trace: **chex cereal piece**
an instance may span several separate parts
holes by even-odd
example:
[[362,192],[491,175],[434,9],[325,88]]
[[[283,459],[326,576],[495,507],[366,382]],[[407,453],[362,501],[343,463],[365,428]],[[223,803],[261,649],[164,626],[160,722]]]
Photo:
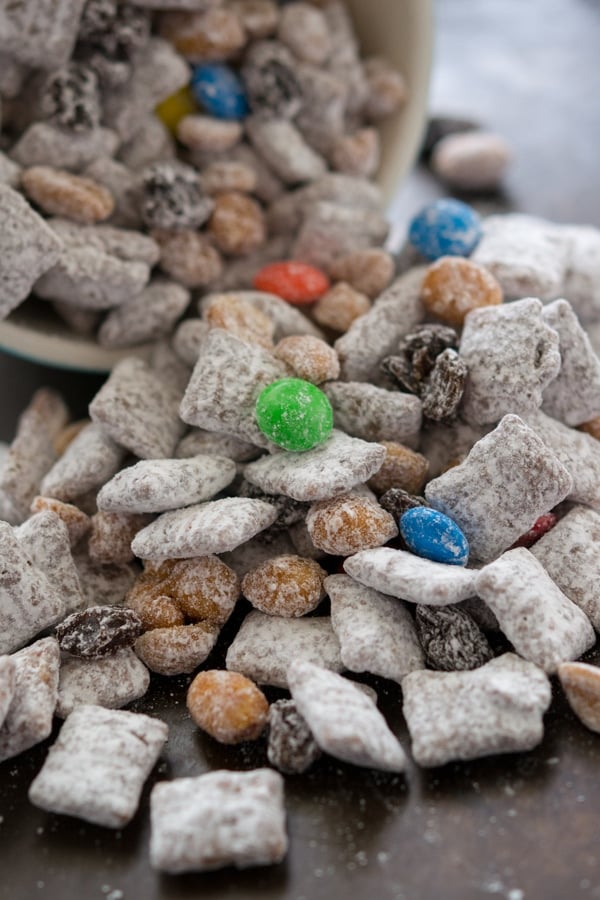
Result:
[[317,743],[324,752],[351,764],[395,772],[403,772],[407,763],[403,749],[388,727],[373,701],[351,682],[339,675],[305,660],[295,658],[288,668],[288,678],[290,690],[299,711],[306,721]]
[[586,727],[595,732],[600,732],[600,667],[583,663],[567,662],[560,665],[558,669],[558,676],[571,708]]
[[220,277],[223,271],[223,261],[218,251],[204,233],[187,229],[173,231],[162,229],[154,229],[152,233],[161,250],[160,266],[165,273],[181,284],[187,287],[206,287]]
[[200,622],[192,624],[185,624],[152,629],[146,632],[137,639],[134,649],[137,655],[151,671],[168,676],[189,673],[197,669],[207,658],[214,646],[219,634],[219,628],[209,623]]
[[545,571],[542,565],[530,551],[524,548],[518,548],[507,552],[479,571],[475,583],[477,595],[481,597],[497,616],[501,629],[519,654],[535,663],[549,673],[554,673],[561,662],[576,659],[595,644],[595,634],[592,625],[583,611],[568,599]]
[[249,679],[239,673],[223,670],[210,670],[199,673],[189,686],[186,703],[192,719],[197,726],[222,744],[235,744],[250,740],[256,740],[264,731],[268,718],[269,704],[261,690]]
[[53,716],[57,700],[57,692],[59,676],[60,652],[56,638],[49,637],[40,640],[11,656],[15,671],[14,695],[0,731],[0,761],[13,757],[47,738],[51,733]]
[[91,522],[90,517],[76,506],[53,498],[42,496],[36,496],[32,502],[30,509],[32,514],[40,512],[49,511],[55,514],[63,521],[66,526],[70,544],[73,549],[79,542],[89,530],[91,526]]
[[246,574],[242,582],[242,593],[256,609],[268,614],[291,618],[302,616],[315,609],[325,595],[323,583],[326,573],[314,560],[306,559],[293,555],[285,555],[271,558]]
[[14,661],[9,655],[0,656],[0,728],[1,728],[13,698],[16,684],[16,667]]
[[66,246],[56,264],[37,280],[34,287],[35,294],[44,299],[65,302],[85,310],[101,310],[110,308],[126,302],[142,290],[148,282],[150,271],[148,265],[137,260],[131,261],[121,259],[94,246],[77,247]]
[[306,518],[306,525],[313,544],[328,554],[346,556],[359,551],[381,546],[398,535],[398,528],[393,517],[376,502],[367,497],[351,494],[315,503],[311,506]]
[[188,383],[191,375],[191,368],[179,359],[172,346],[170,340],[165,338],[154,343],[149,362],[153,373],[160,378],[164,386],[180,398]]
[[110,348],[120,348],[158,339],[170,333],[175,323],[182,315],[189,303],[190,297],[189,291],[180,285],[165,279],[157,279],[145,288],[131,300],[110,311],[99,329],[98,340],[101,345]]
[[286,366],[257,344],[249,344],[222,328],[212,328],[201,343],[199,358],[182,401],[180,413],[184,422],[210,430],[229,433],[264,447],[269,445],[268,440],[259,429],[255,418],[255,403],[260,391],[270,383],[287,375]]
[[483,235],[471,257],[472,261],[488,269],[497,278],[507,298],[538,297],[544,301],[553,299],[560,295],[568,261],[569,242],[563,234],[560,227],[538,218],[521,214],[514,213],[500,216],[488,216],[483,223]]
[[98,488],[117,472],[125,456],[125,451],[97,424],[91,423],[80,431],[42,481],[40,488],[42,495],[64,501],[69,501]]
[[474,669],[488,662],[494,654],[486,638],[475,621],[464,608],[455,605],[436,608],[418,604],[416,611],[416,627],[419,640],[425,654],[428,668],[446,671],[454,671]]
[[429,470],[428,475],[430,479],[437,477],[450,468],[461,463],[465,459],[475,443],[492,430],[491,425],[481,426],[469,425],[458,419],[449,424],[440,424],[428,422],[422,432],[420,443],[420,450],[429,462]]
[[227,652],[226,669],[242,673],[255,682],[284,688],[288,686],[287,669],[291,659],[303,659],[340,673],[344,667],[340,655],[340,645],[328,617],[315,617],[291,619],[268,615],[258,611],[252,611],[245,619]]
[[321,201],[314,204],[306,216],[300,232],[292,249],[293,258],[327,270],[337,257],[368,247],[382,245],[387,237],[389,225],[381,213]]
[[152,516],[141,514],[114,512],[99,510],[91,518],[91,529],[88,541],[88,552],[92,561],[101,565],[114,564],[126,564],[134,560],[134,555],[131,548],[131,544],[136,534],[150,523]]
[[327,168],[324,159],[308,145],[297,128],[286,119],[256,117],[252,116],[246,120],[247,133],[254,148],[279,178],[287,184],[297,185],[299,183],[316,180],[325,174]]
[[44,629],[62,618],[65,611],[65,600],[41,570],[33,566],[28,553],[22,546],[10,525],[0,521],[0,630],[0,653],[13,652]]
[[41,217],[36,213],[22,195],[7,185],[0,183],[0,217],[4,223],[0,244],[0,256],[2,260],[0,298],[0,318],[4,318],[20,303],[27,297],[35,281],[56,263],[60,255],[62,245],[60,240],[52,231]]
[[506,413],[525,414],[542,406],[542,392],[558,374],[560,367],[559,339],[557,334],[542,314],[543,307],[538,299],[528,298],[513,303],[473,310],[466,318],[459,349],[460,356],[469,368],[461,410],[466,420],[476,424],[496,423]]
[[181,778],[157,784],[151,793],[151,827],[150,860],[154,868],[173,873],[210,870],[232,865],[238,868],[279,863],[285,856],[288,844],[285,830],[284,783],[282,776],[270,769],[262,768],[248,772],[214,771],[195,778]]
[[600,539],[600,513],[583,506],[576,506],[561,519],[531,547],[531,552],[542,565],[554,582],[567,597],[584,611],[596,629],[600,631],[600,559],[597,550]]
[[382,592],[411,602],[435,606],[443,606],[456,603],[473,596],[476,572],[462,567],[430,561],[405,551],[384,547],[362,551],[345,560],[344,569],[351,577],[362,584]]
[[[540,409],[523,417],[526,423],[558,458],[571,477],[573,483],[566,499],[589,506],[600,511],[600,443],[593,437],[583,432],[569,427],[544,414]],[[554,504],[550,502],[544,511],[550,509]]]
[[52,229],[61,239],[66,247],[72,249],[92,248],[100,252],[112,255],[122,260],[143,262],[152,267],[160,258],[160,250],[157,242],[147,235],[108,224],[88,225],[82,225],[64,218],[56,217],[49,220]]
[[185,319],[177,325],[171,339],[172,346],[178,357],[187,365],[193,367],[196,363],[199,357],[201,344],[209,329],[208,323],[200,319],[192,318]]
[[422,405],[419,398],[411,394],[392,391],[362,382],[352,381],[345,382],[340,381],[326,384],[323,389],[332,404],[336,426],[351,435],[369,441],[397,441],[413,449],[417,449],[422,417]]
[[146,115],[150,112],[163,100],[188,83],[190,74],[188,66],[169,43],[157,37],[153,37],[136,55],[132,73],[126,84],[104,94],[103,119],[107,126],[115,130],[123,141],[130,140],[143,125]]
[[324,444],[304,453],[279,452],[250,463],[245,469],[245,478],[269,494],[285,494],[297,500],[310,502],[325,499],[348,492],[356,485],[364,483],[379,469],[385,456],[385,448],[378,444],[361,441],[335,429]]
[[5,51],[19,62],[35,68],[54,69],[67,62],[73,50],[76,40],[79,23],[86,0],[39,0],[34,3],[3,3],[0,13],[0,51]]
[[2,152],[0,152],[0,183],[4,184],[12,188],[18,189],[20,179],[21,167]]
[[420,296],[422,282],[425,271],[425,267],[418,267],[397,278],[382,294],[368,313],[355,320],[346,333],[336,341],[334,345],[339,357],[342,375],[344,380],[367,381],[377,383],[380,379],[380,363],[388,355],[395,352],[399,341],[423,320],[423,312]]
[[78,574],[71,552],[71,544],[67,527],[63,520],[52,511],[48,510],[34,514],[15,530],[15,535],[21,547],[37,569],[44,573],[55,592],[63,599],[66,614],[82,606],[83,596]]
[[82,542],[75,549],[73,556],[78,571],[84,599],[84,608],[91,606],[122,605],[139,572],[138,568],[134,564],[114,565],[100,565],[91,560],[87,549],[86,542]]
[[121,471],[102,487],[97,499],[99,509],[117,512],[146,513],[157,513],[209,500],[232,481],[236,473],[236,467],[233,461],[221,456],[200,455],[187,459],[143,460],[132,466]]
[[248,291],[236,290],[236,296],[248,302],[265,315],[272,321],[275,327],[273,338],[276,342],[288,336],[299,335],[310,335],[321,339],[324,337],[322,331],[298,309],[274,294],[258,291]]
[[600,229],[588,226],[562,226],[562,233],[568,239],[569,247],[565,277],[561,293],[571,303],[582,322],[588,323],[598,319],[600,308]]
[[42,121],[32,123],[22,134],[10,151],[11,158],[23,166],[47,165],[64,168],[70,171],[79,171],[98,158],[113,155],[119,144],[118,136],[113,130],[101,127],[78,133],[63,128],[51,122]]
[[543,396],[543,409],[545,413],[571,426],[578,425],[600,415],[600,360],[594,351],[588,337],[570,303],[565,300],[558,300],[544,307],[543,314],[544,321],[558,333],[561,367],[557,377],[546,386]]
[[294,701],[290,699],[283,699],[270,704],[268,724],[269,725],[267,754],[269,762],[280,771],[289,774],[300,774],[307,770],[321,755],[321,751],[304,719],[300,714]]
[[132,544],[132,549],[136,556],[145,559],[186,558],[221,553],[232,550],[237,546],[272,524],[277,517],[277,510],[269,504],[259,500],[230,497],[164,513],[153,522],[137,534]]
[[133,818],[138,805],[143,785],[159,756],[168,734],[167,725],[159,720],[140,714],[107,709],[92,705],[77,706],[66,720],[56,741],[50,749],[44,765],[30,786],[29,799],[36,806],[50,812],[69,815],[104,827],[121,828]]
[[403,682],[403,711],[411,736],[413,757],[419,766],[430,767],[442,765],[453,760],[467,760],[493,754],[531,750],[541,742],[543,735],[542,715],[551,703],[551,686],[546,676],[537,666],[509,652],[474,670],[448,673],[423,671],[411,673]]
[[236,462],[247,462],[257,458],[261,454],[261,450],[255,444],[240,440],[230,435],[196,428],[192,428],[181,440],[175,450],[175,457],[179,459],[185,459],[201,455],[211,455],[225,457]]
[[178,414],[178,398],[151,370],[146,363],[139,359],[129,357],[120,361],[113,369],[109,378],[91,402],[89,409],[91,418],[98,424],[119,444],[143,459],[171,457],[183,430]]
[[453,519],[468,539],[472,558],[484,561],[492,559],[508,547],[533,525],[537,518],[569,495],[572,489],[572,480],[567,470],[543,440],[517,416],[507,415],[494,430],[476,443],[464,461],[428,483],[425,490],[425,497],[431,505]]
[[424,668],[424,658],[412,617],[402,602],[363,585],[346,575],[332,575],[325,579],[325,588],[331,600],[331,614],[332,626],[340,642],[342,661],[349,670],[356,672],[368,672],[400,682],[411,671]]
[[57,458],[54,441],[66,423],[69,413],[60,395],[49,389],[43,387],[34,394],[28,406],[19,417],[16,432],[0,471],[0,495],[4,518],[16,525],[27,518],[31,502],[40,489],[40,483]]
[[92,659],[84,659],[73,657],[65,657],[62,661],[59,675],[58,696],[56,715],[61,718],[66,718],[76,707],[89,704],[114,709],[120,708],[145,695],[150,682],[150,676],[147,668],[130,648],[123,648],[108,656]]
[[109,221],[117,227],[138,229],[141,225],[140,204],[141,184],[139,175],[131,170],[121,162],[107,157],[101,157],[91,162],[84,170],[83,174],[106,188],[114,198],[114,209]]
[[144,570],[127,596],[127,604],[138,613],[145,628],[167,627],[171,624],[183,624],[186,616],[193,621],[201,621],[220,626],[227,621],[240,595],[240,586],[237,574],[216,556],[205,556],[186,560],[166,560],[159,564],[146,563]]

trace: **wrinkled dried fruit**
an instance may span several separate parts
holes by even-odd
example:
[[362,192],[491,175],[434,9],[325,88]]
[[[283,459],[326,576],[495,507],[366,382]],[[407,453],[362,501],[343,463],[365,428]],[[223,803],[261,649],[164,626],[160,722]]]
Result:
[[486,638],[470,615],[464,610],[455,606],[436,607],[421,605],[416,606],[416,622],[417,632],[426,657],[427,664],[430,668],[443,671],[459,671],[477,668],[493,658],[493,652]]
[[321,752],[306,722],[297,709],[295,702],[290,699],[281,699],[272,704],[269,711],[269,732],[267,753],[269,761],[278,770],[287,774],[300,774],[307,770],[320,756]]
[[82,658],[95,658],[107,655],[119,649],[133,645],[143,629],[141,618],[132,610],[120,607],[102,606],[94,606],[68,616],[56,629],[56,634],[61,650]]

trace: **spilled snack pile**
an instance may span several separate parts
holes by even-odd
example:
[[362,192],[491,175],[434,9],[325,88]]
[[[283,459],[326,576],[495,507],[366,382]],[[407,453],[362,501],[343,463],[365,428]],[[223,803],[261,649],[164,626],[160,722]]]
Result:
[[[458,200],[440,200],[418,213],[408,229],[414,264],[400,272],[382,245],[388,232],[377,189],[368,179],[376,169],[377,133],[367,124],[393,112],[405,95],[402,79],[380,60],[361,61],[345,9],[340,3],[202,2],[141,2],[60,0],[65,20],[50,17],[42,47],[33,34],[0,50],[10,56],[2,74],[8,126],[20,134],[1,166],[0,205],[12,227],[2,229],[0,299],[7,314],[32,291],[53,303],[72,328],[98,329],[98,340],[114,347],[156,340],[150,360],[129,356],[118,363],[89,405],[90,420],[73,423],[61,396],[43,387],[32,397],[0,466],[0,761],[14,757],[50,736],[54,715],[66,720],[28,792],[33,805],[115,829],[126,826],[136,813],[144,783],[164,749],[168,727],[156,717],[121,709],[147,692],[152,674],[189,676],[187,707],[194,724],[223,745],[263,741],[263,767],[158,781],[150,796],[152,866],[170,873],[279,863],[287,852],[283,775],[305,772],[324,753],[348,764],[402,774],[412,760],[425,768],[539,745],[555,673],[580,720],[600,732],[600,669],[578,660],[594,645],[600,622],[600,362],[590,340],[600,316],[600,231],[513,214],[486,218]],[[379,710],[374,690],[352,679],[352,673],[369,673],[400,684],[411,747],[404,749]],[[203,668],[242,596],[251,608],[226,650],[225,668]],[[194,288],[202,289],[195,310],[179,323]],[[269,703],[270,688],[284,689],[291,696]]]

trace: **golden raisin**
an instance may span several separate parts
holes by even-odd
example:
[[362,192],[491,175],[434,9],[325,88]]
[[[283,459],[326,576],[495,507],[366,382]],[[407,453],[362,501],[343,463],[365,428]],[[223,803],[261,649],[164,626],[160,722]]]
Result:
[[91,517],[74,505],[52,498],[40,496],[36,496],[32,502],[30,509],[32,513],[35,513],[48,510],[56,514],[65,523],[69,536],[71,547],[74,547],[91,528]]
[[159,265],[163,271],[187,287],[206,287],[222,275],[223,264],[220,254],[204,234],[190,230],[167,231],[154,229],[151,236],[159,243],[161,254]]
[[312,335],[294,335],[283,338],[275,347],[274,355],[290,366],[298,377],[317,385],[325,381],[339,378],[340,368],[339,360],[335,349],[322,340]]
[[104,220],[110,216],[114,208],[114,200],[112,195],[105,187],[90,179],[75,175],[69,172],[45,166],[36,166],[23,171],[21,178],[21,183],[26,195],[48,214],[66,217],[83,224],[90,224]]
[[376,171],[379,165],[380,157],[379,133],[373,128],[365,128],[349,135],[342,135],[334,142],[331,153],[331,161],[334,169],[342,173],[358,177],[371,177]]
[[266,614],[285,617],[297,617],[302,616],[316,608],[325,595],[323,584],[326,572],[313,560],[293,555],[282,555],[268,560],[246,574],[242,582],[242,592],[252,605]]
[[263,244],[266,238],[266,229],[263,211],[258,203],[249,197],[239,192],[231,191],[216,195],[214,209],[208,224],[208,231],[220,251],[229,255],[246,255],[254,251]]
[[224,160],[212,163],[203,170],[200,178],[202,186],[206,193],[212,196],[226,192],[236,191],[242,193],[251,193],[256,189],[257,177],[255,170],[245,163],[232,160]]
[[219,327],[250,343],[256,343],[268,349],[272,349],[273,345],[274,323],[269,317],[246,300],[234,294],[222,294],[217,296],[212,301],[206,313],[206,320],[211,327]]
[[484,268],[469,260],[460,257],[448,256],[440,258],[430,265],[424,277],[421,293],[421,298],[426,311],[443,321],[455,327],[461,327],[467,314],[472,310],[482,307],[501,304],[503,299],[502,289],[495,277]]
[[578,430],[582,431],[588,434],[597,440],[600,440],[600,416],[597,417],[579,425]]
[[61,457],[69,445],[84,427],[91,423],[89,419],[85,419],[71,423],[63,428],[54,439],[53,443],[56,454]]
[[240,19],[234,11],[220,8],[199,12],[173,11],[165,12],[161,17],[159,29],[161,36],[173,44],[176,50],[192,62],[214,61],[228,59],[244,46],[246,38]]
[[138,614],[146,631],[158,628],[167,628],[185,624],[185,616],[176,603],[169,597],[162,595],[154,595],[134,585],[126,599],[126,604]]
[[206,623],[197,623],[166,628],[158,628],[148,631],[137,639],[134,648],[137,655],[151,671],[164,675],[177,675],[191,672],[203,663],[211,651],[218,636],[218,629]]
[[128,595],[127,602],[144,619],[157,622],[145,627],[160,627],[157,617],[164,615],[176,618],[175,613],[167,606],[167,601],[182,614],[181,620],[172,624],[182,624],[184,615],[195,621],[203,621],[218,626],[223,625],[229,617],[240,594],[240,586],[237,574],[216,556],[208,556],[191,559],[167,560],[160,563],[146,562],[144,570],[140,575]]
[[329,267],[329,275],[335,281],[347,282],[354,289],[372,299],[377,298],[390,284],[394,275],[395,265],[393,257],[384,250],[377,248],[362,249],[336,259]]
[[411,494],[420,494],[425,483],[429,465],[428,461],[425,457],[403,445],[392,441],[383,441],[379,442],[386,448],[386,455],[382,467],[368,482],[369,486],[376,494],[382,494],[391,488],[400,488]]
[[332,329],[338,332],[346,332],[355,319],[369,311],[371,304],[369,297],[353,288],[350,284],[343,282],[338,282],[315,303],[312,309],[312,314],[315,320],[321,325]]
[[250,679],[238,673],[224,670],[208,670],[198,674],[191,683],[187,696],[187,706],[192,718],[198,727],[209,734],[218,741],[225,744],[236,744],[244,741],[255,740],[261,735],[267,723],[269,707],[268,701],[262,692]]
[[398,535],[398,529],[392,516],[375,502],[367,497],[350,494],[313,504],[310,509],[305,522],[314,545],[330,554],[346,556],[363,550],[381,546]]

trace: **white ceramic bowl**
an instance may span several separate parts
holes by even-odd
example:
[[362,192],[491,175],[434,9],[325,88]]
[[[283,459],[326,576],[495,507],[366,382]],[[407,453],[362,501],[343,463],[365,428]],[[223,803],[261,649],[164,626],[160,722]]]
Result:
[[[382,126],[382,162],[377,179],[388,202],[410,169],[418,149],[425,121],[433,36],[432,0],[347,0],[360,38],[362,55],[381,55],[402,71],[407,81],[409,97],[400,114]],[[147,356],[151,348],[145,345],[123,350],[109,350],[101,347],[93,340],[80,337],[69,331],[45,302],[32,305],[28,302],[23,309],[18,308],[5,320],[0,323],[0,348],[10,353],[35,362],[83,371],[108,371],[121,357],[129,355]]]

